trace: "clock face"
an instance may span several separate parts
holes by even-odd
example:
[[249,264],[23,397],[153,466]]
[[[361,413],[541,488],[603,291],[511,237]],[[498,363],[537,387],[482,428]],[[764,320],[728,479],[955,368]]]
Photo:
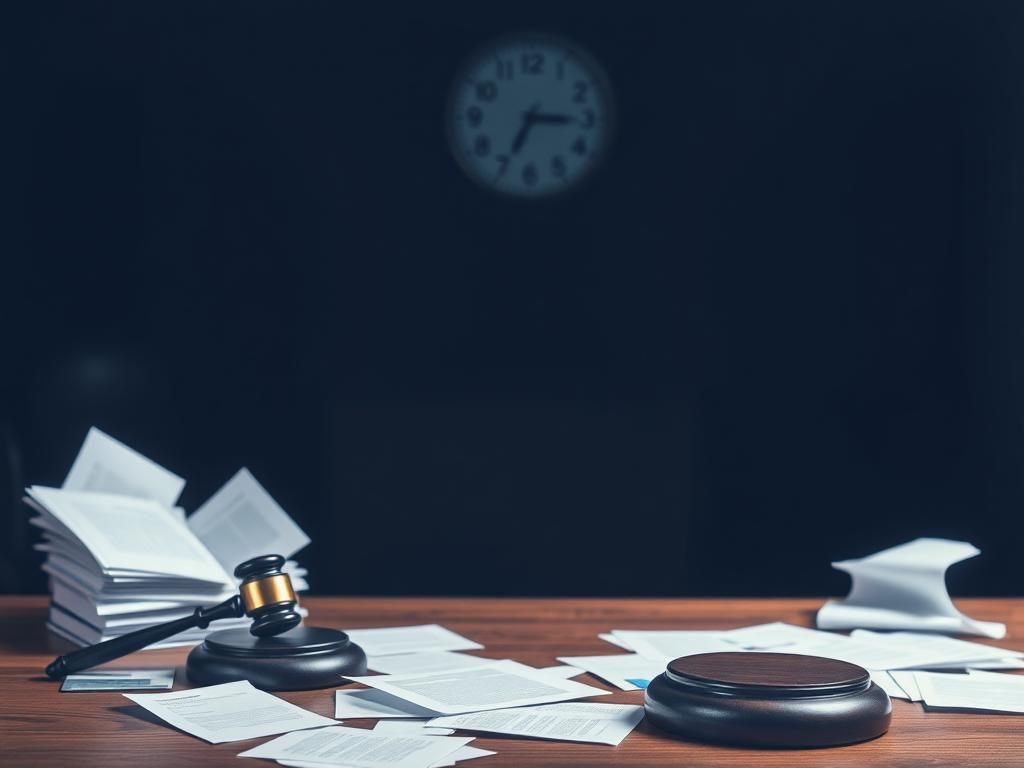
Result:
[[607,81],[595,62],[579,49],[556,39],[540,37],[505,40],[487,47],[464,67],[454,84],[449,105],[448,128],[452,151],[467,175],[481,185],[509,195],[535,197],[557,194],[576,186],[598,166],[611,137],[612,103]]

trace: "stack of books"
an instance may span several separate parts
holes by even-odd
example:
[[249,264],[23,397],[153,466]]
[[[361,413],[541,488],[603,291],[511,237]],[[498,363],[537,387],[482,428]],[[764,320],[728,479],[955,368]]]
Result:
[[[90,432],[62,489],[32,486],[26,490],[25,502],[37,513],[30,521],[43,532],[43,540],[35,547],[47,554],[43,567],[49,578],[52,598],[47,627],[78,645],[92,644],[191,614],[195,608],[215,605],[237,593],[237,581],[231,573],[238,563],[260,554],[292,555],[310,540],[244,468],[189,518],[175,504],[185,481],[94,428]],[[207,629],[191,629],[153,647],[192,644],[201,641],[209,631],[250,625],[250,619],[243,618],[219,621]],[[307,589],[306,571],[290,559],[285,567],[297,592]]]

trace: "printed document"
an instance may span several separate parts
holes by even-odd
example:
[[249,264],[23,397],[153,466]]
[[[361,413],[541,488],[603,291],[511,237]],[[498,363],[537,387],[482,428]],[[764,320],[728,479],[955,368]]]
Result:
[[608,694],[605,690],[544,674],[508,659],[490,665],[470,667],[466,669],[422,674],[385,675],[348,678],[441,714],[452,714],[548,703]]
[[[457,749],[438,762],[431,764],[428,768],[449,768],[459,762],[497,754],[493,751],[476,748],[472,746],[465,746]],[[294,761],[290,760],[278,760],[277,764],[294,768],[324,768],[324,763]]]
[[335,725],[333,720],[303,709],[273,695],[255,688],[247,680],[169,693],[149,694],[122,694],[171,725],[211,743],[219,743],[242,740],[291,731]]
[[69,491],[86,491],[128,496],[153,500],[165,508],[173,508],[184,487],[185,480],[172,473],[93,426],[89,431],[62,487]]
[[722,638],[722,632],[712,631],[663,631],[613,630],[614,637],[632,649],[638,654],[649,659],[665,661],[692,654],[738,650],[736,646],[725,642]]
[[926,631],[975,634],[997,639],[1005,636],[1006,628],[1002,623],[975,620],[962,614],[953,604],[945,585],[945,572],[953,564],[978,555],[980,551],[970,543],[934,538],[921,538],[863,558],[832,563],[833,567],[848,572],[852,579],[851,591],[845,600],[829,601],[817,613],[817,626],[823,629],[850,629],[855,628]]
[[427,719],[414,719],[396,720],[380,720],[375,726],[373,730],[377,733],[431,736],[448,736],[455,734],[455,729],[442,727],[429,726]]
[[219,490],[187,519],[187,525],[209,550],[225,570],[231,573],[238,564],[257,555],[278,554],[288,558],[308,544],[310,540],[302,530],[259,483],[247,469],[242,468]]
[[368,656],[367,664],[368,668],[383,674],[404,674],[408,673],[441,671],[464,668],[476,665],[484,665],[493,663],[497,660],[475,657],[448,651],[424,652],[385,656]]
[[174,576],[219,584],[231,583],[225,571],[198,539],[178,522],[157,502],[147,499],[87,492],[76,492],[33,486],[28,489],[29,497],[43,510],[68,529],[88,550],[90,554],[104,570],[123,570]]
[[436,624],[425,625],[345,630],[350,639],[364,650],[368,657],[378,657],[402,654],[483,649],[483,646]]
[[388,718],[431,718],[440,714],[433,710],[415,705],[398,697],[372,688],[347,691],[337,690],[335,694],[335,719]]
[[560,662],[582,669],[623,690],[637,690],[646,688],[646,684],[665,670],[665,663],[661,660],[652,660],[637,654],[621,654],[615,655],[572,657],[557,657]]
[[548,705],[480,712],[436,718],[428,724],[465,730],[506,734],[536,738],[617,745],[632,731],[644,716],[643,706],[599,703],[559,703]]
[[969,674],[916,672],[914,676],[923,701],[930,708],[971,709],[1024,714],[1024,677],[1009,674],[973,671]]
[[239,754],[238,756],[343,766],[347,768],[421,768],[440,762],[474,739],[459,737],[393,735],[335,725],[309,732],[289,733]]

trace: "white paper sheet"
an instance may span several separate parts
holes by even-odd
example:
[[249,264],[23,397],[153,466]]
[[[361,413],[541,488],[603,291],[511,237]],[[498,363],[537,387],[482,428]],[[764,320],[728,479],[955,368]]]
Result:
[[[493,755],[498,753],[493,751],[481,749],[471,746],[465,746],[457,749],[438,762],[431,764],[428,768],[447,768],[460,762]],[[291,768],[324,768],[324,763],[294,761],[288,760],[278,760],[277,764]]]
[[210,553],[187,528],[183,527],[157,502],[147,499],[98,493],[76,492],[33,486],[27,490],[31,498],[71,531],[104,569],[120,569],[150,574],[161,574],[222,584],[229,582],[229,577]]
[[1024,714],[1024,678],[1016,675],[974,671],[968,674],[916,672],[914,676],[923,701],[930,708],[970,709]]
[[430,721],[430,725],[474,731],[506,734],[536,738],[617,745],[632,731],[644,716],[643,707],[634,705],[591,703],[561,703],[555,704],[481,712],[438,718]]
[[308,711],[254,687],[246,680],[224,684],[168,693],[123,695],[171,725],[211,743],[220,743],[247,739],[293,731],[335,725],[333,720]]
[[461,670],[423,674],[366,676],[348,678],[441,714],[452,714],[542,704],[600,695],[608,695],[607,691],[569,680],[563,680],[511,661],[505,660],[491,665],[473,667]]
[[925,631],[974,634],[998,639],[1005,636],[1005,624],[974,620],[961,613],[953,604],[945,586],[945,572],[952,565],[981,553],[970,543],[930,538],[921,538],[863,558],[833,563],[833,567],[848,572],[853,581],[850,593],[844,600],[827,602],[817,613],[817,625],[823,629],[849,629],[856,628]]
[[665,670],[665,663],[661,660],[652,660],[637,654],[620,654],[616,655],[571,657],[558,657],[559,661],[582,669],[623,690],[639,690],[645,688],[647,683]]
[[918,632],[878,632],[867,630],[854,630],[851,634],[852,638],[891,644],[898,647],[934,652],[936,661],[928,665],[930,669],[938,666],[945,668],[963,668],[979,664],[997,662],[1001,665],[1004,660],[1024,658],[1024,651],[998,647],[980,643],[966,641],[939,634]]
[[888,673],[895,682],[904,692],[907,699],[911,701],[921,701],[921,695],[915,679],[915,672],[911,670],[893,670]]
[[239,757],[248,757],[343,766],[347,768],[423,768],[439,762],[470,742],[472,738],[432,736],[415,736],[380,734],[373,731],[336,726],[307,732],[289,733],[239,754]]
[[371,688],[348,691],[338,690],[335,694],[335,719],[390,718],[432,718],[440,713],[428,708],[418,706],[383,691]]
[[909,697],[903,688],[897,684],[889,672],[877,670],[869,670],[870,676],[873,682],[879,686],[891,698],[909,699]]
[[653,660],[666,661],[688,655],[712,652],[735,651],[737,646],[724,642],[719,631],[672,631],[650,630],[613,630],[612,634],[627,646],[633,648],[637,654]]
[[270,554],[279,554],[287,558],[308,544],[310,539],[257,481],[246,468],[242,468],[219,490],[187,519],[188,526],[209,550],[226,571],[231,572],[237,564],[256,556]]
[[368,668],[383,674],[402,674],[422,672],[432,672],[464,668],[477,664],[481,665],[492,664],[497,660],[476,657],[448,651],[437,651],[424,653],[414,653],[384,656],[368,656],[367,664]]
[[345,629],[348,636],[365,651],[369,658],[404,654],[482,649],[483,646],[437,624],[411,626],[357,629]]
[[71,468],[62,486],[63,490],[96,492],[151,499],[167,509],[174,506],[184,487],[186,481],[93,426],[89,431]]
[[611,633],[599,633],[598,638],[628,651],[633,652],[635,650],[622,640]]
[[373,729],[377,733],[429,736],[448,736],[455,734],[455,729],[446,727],[428,726],[428,719],[409,719],[397,720],[380,720]]
[[721,636],[724,641],[745,650],[761,650],[782,649],[786,646],[809,642],[818,642],[836,637],[836,635],[817,630],[781,622],[773,622],[764,624],[749,626],[723,632]]
[[170,690],[173,686],[175,672],[174,668],[156,669],[106,669],[100,668],[81,673],[66,675],[60,689],[63,692],[106,691],[141,690]]
[[567,665],[558,665],[540,668],[537,668],[537,672],[543,675],[550,675],[557,678],[564,679],[569,679],[583,674],[585,670],[575,667]]

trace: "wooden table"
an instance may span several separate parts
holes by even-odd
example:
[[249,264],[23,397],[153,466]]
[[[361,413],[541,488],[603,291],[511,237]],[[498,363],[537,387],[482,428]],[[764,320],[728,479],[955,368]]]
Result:
[[[116,693],[58,693],[58,685],[41,676],[46,662],[69,646],[44,630],[45,600],[37,597],[0,597],[0,766],[140,766],[221,765],[241,768],[236,754],[267,739],[211,745],[166,726]],[[613,653],[617,650],[597,638],[597,633],[616,628],[655,629],[723,629],[776,620],[808,625],[821,600],[597,599],[309,598],[303,601],[314,623],[338,628],[440,623],[487,646],[482,656],[510,658],[535,666],[553,665],[556,656]],[[478,768],[545,766],[829,766],[1024,766],[1024,717],[1009,715],[925,712],[920,704],[896,700],[891,731],[876,741],[837,749],[769,752],[687,743],[666,737],[644,722],[618,747],[479,735],[473,744],[499,753],[464,765]],[[1024,649],[1024,600],[969,599],[959,603],[971,617],[1008,622],[1010,636],[999,644]],[[120,664],[178,666],[176,689],[186,687],[183,665],[187,648],[141,652]],[[281,693],[283,698],[320,714],[333,716],[333,690]],[[601,701],[642,703],[642,692],[618,692]],[[585,674],[578,679],[594,685],[609,687]],[[373,721],[348,721],[354,726],[370,726]]]

